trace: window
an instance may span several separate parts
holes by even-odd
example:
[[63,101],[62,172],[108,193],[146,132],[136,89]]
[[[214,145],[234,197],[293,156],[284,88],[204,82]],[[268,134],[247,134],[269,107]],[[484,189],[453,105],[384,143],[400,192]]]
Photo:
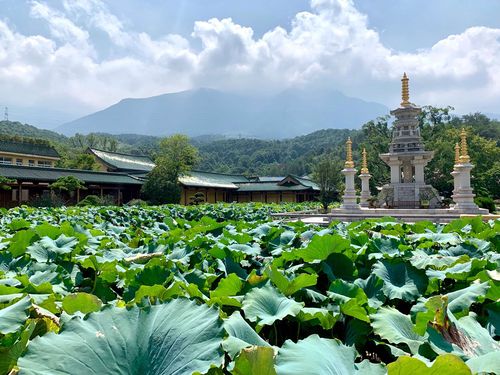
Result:
[[21,166],[23,165],[23,159],[16,159],[16,165]]
[[38,161],[38,165],[39,167],[43,167],[47,168],[48,167],[52,167],[52,162],[50,161]]
[[31,167],[35,166],[35,161],[33,160],[29,160],[28,163],[29,166]]
[[0,157],[0,164],[12,164],[12,158],[6,157]]

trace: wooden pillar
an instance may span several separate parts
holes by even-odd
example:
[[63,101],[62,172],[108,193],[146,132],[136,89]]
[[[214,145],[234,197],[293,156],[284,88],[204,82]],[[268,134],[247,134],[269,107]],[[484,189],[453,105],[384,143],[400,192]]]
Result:
[[103,188],[101,185],[100,190],[100,196],[102,200],[103,197]]
[[20,206],[22,202],[22,182],[18,182],[18,202]]
[[81,189],[77,188],[76,193],[76,198],[78,204],[80,201],[80,190]]
[[118,188],[118,192],[117,203],[119,205],[121,205],[121,190],[122,189]]

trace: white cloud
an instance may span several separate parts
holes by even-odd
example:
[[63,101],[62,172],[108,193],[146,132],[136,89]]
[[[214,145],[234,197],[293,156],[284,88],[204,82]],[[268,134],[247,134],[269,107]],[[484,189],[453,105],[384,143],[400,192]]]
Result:
[[[140,97],[204,86],[223,89],[260,91],[279,90],[295,85],[330,86],[351,95],[385,103],[390,106],[398,103],[399,77],[404,70],[411,76],[413,101],[420,104],[455,105],[459,111],[480,110],[495,112],[500,96],[500,29],[474,27],[439,41],[430,48],[412,53],[404,53],[392,50],[383,44],[377,32],[369,28],[367,16],[358,11],[351,0],[311,0],[311,11],[298,13],[293,20],[289,32],[279,26],[257,39],[251,28],[239,25],[230,19],[213,19],[195,22],[192,36],[168,35],[156,39],[146,33],[133,31],[111,12],[102,0],[63,0],[63,10],[56,10],[39,1],[31,1],[31,16],[46,21],[50,31],[50,38],[38,35],[24,35],[15,31],[4,22],[0,21],[0,82],[21,105],[26,103],[71,106],[93,110],[107,106],[125,97]],[[107,34],[112,52],[109,56],[99,56],[93,40],[95,29]]]

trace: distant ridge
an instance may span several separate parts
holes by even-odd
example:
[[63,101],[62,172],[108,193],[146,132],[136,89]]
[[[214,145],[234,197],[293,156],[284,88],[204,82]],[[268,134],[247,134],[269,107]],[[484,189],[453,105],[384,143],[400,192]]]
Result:
[[56,130],[67,135],[78,133],[102,132],[111,134],[136,133],[147,135],[163,136],[175,133],[182,133],[194,137],[210,134],[218,134],[232,138],[245,137],[252,137],[264,139],[277,138],[288,138],[327,128],[359,128],[366,122],[388,112],[388,108],[380,104],[346,96],[335,90],[314,90],[290,89],[270,97],[265,97],[227,93],[210,89],[199,89],[139,99],[125,99],[105,109],[59,126]]

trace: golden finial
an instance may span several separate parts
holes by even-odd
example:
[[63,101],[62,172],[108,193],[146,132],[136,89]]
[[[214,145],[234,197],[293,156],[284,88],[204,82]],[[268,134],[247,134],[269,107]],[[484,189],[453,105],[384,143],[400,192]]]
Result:
[[459,164],[460,162],[460,148],[459,143],[456,143],[455,146],[455,164]]
[[408,107],[412,104],[409,101],[409,80],[405,72],[401,80],[402,82],[402,99],[401,106],[404,107]]
[[363,148],[362,155],[362,163],[361,174],[369,174],[369,172],[367,162],[367,153],[365,148]]
[[346,143],[346,155],[345,168],[354,168],[354,163],[352,157],[352,142],[350,138],[351,137],[349,137]]
[[470,158],[468,154],[467,143],[467,134],[465,128],[462,128],[461,135],[461,154],[459,159],[461,163],[468,163],[470,162]]

